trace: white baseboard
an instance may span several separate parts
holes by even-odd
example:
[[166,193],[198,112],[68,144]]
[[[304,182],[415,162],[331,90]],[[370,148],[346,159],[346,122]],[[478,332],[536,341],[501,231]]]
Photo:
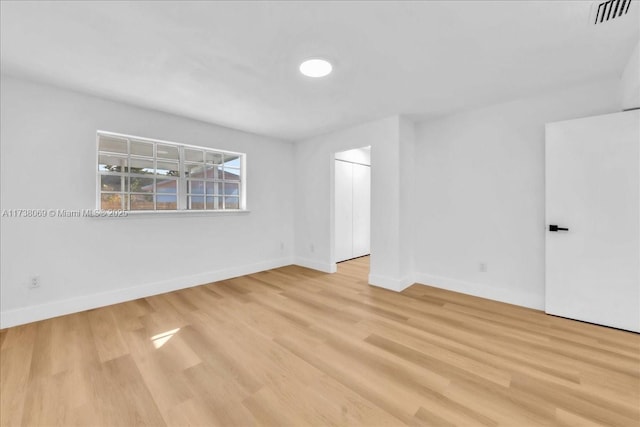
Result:
[[306,258],[296,257],[294,260],[294,264],[300,266],[328,273],[334,273],[337,271],[337,267],[335,263],[326,263]]
[[189,276],[184,276],[134,287],[126,288],[68,299],[62,300],[0,312],[0,329],[83,311],[96,308],[164,293],[195,286],[245,275],[280,267],[292,264],[290,258],[283,258],[240,266]]
[[538,295],[539,294],[524,291],[502,288],[484,284],[462,281],[445,277],[432,275],[424,273],[416,273],[416,282],[427,285],[439,288],[493,300],[540,310],[544,310],[544,294]]
[[393,278],[391,277],[373,274],[370,274],[368,280],[370,285],[371,285],[398,292],[402,291],[410,286],[415,283],[413,275],[409,275],[399,279]]

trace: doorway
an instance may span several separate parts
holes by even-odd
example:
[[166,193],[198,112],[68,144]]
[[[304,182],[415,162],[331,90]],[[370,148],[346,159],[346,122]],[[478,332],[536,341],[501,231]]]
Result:
[[368,255],[370,254],[371,195],[371,147],[369,146],[335,153],[334,206],[335,225],[334,230],[334,246],[335,262],[340,262]]

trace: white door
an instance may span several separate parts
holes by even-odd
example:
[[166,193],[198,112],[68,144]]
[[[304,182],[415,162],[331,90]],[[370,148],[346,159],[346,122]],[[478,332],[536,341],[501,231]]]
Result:
[[358,257],[370,254],[370,196],[371,192],[370,187],[370,166],[353,163],[353,257]]
[[353,258],[353,196],[352,183],[353,179],[352,164],[344,161],[335,160],[335,234],[334,238],[335,242],[335,252],[336,262],[338,262]]
[[[608,326],[640,332],[640,110],[547,124],[546,133],[546,313]],[[554,225],[569,230],[549,231],[549,227]]]

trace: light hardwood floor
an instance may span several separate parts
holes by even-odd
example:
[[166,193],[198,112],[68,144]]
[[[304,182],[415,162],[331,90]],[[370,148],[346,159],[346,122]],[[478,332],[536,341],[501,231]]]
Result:
[[147,425],[296,426],[311,425],[514,426],[555,425],[578,426],[640,426],[640,335],[548,316],[540,312],[415,284],[401,294],[367,286],[368,257],[340,264],[338,274],[331,275],[291,266],[0,331],[1,425]]

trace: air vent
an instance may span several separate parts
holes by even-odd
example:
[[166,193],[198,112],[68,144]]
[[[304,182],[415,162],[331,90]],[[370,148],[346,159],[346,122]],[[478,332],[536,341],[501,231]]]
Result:
[[597,2],[594,4],[595,16],[593,23],[596,24],[601,24],[619,17],[627,13],[633,0],[609,0],[602,2]]

